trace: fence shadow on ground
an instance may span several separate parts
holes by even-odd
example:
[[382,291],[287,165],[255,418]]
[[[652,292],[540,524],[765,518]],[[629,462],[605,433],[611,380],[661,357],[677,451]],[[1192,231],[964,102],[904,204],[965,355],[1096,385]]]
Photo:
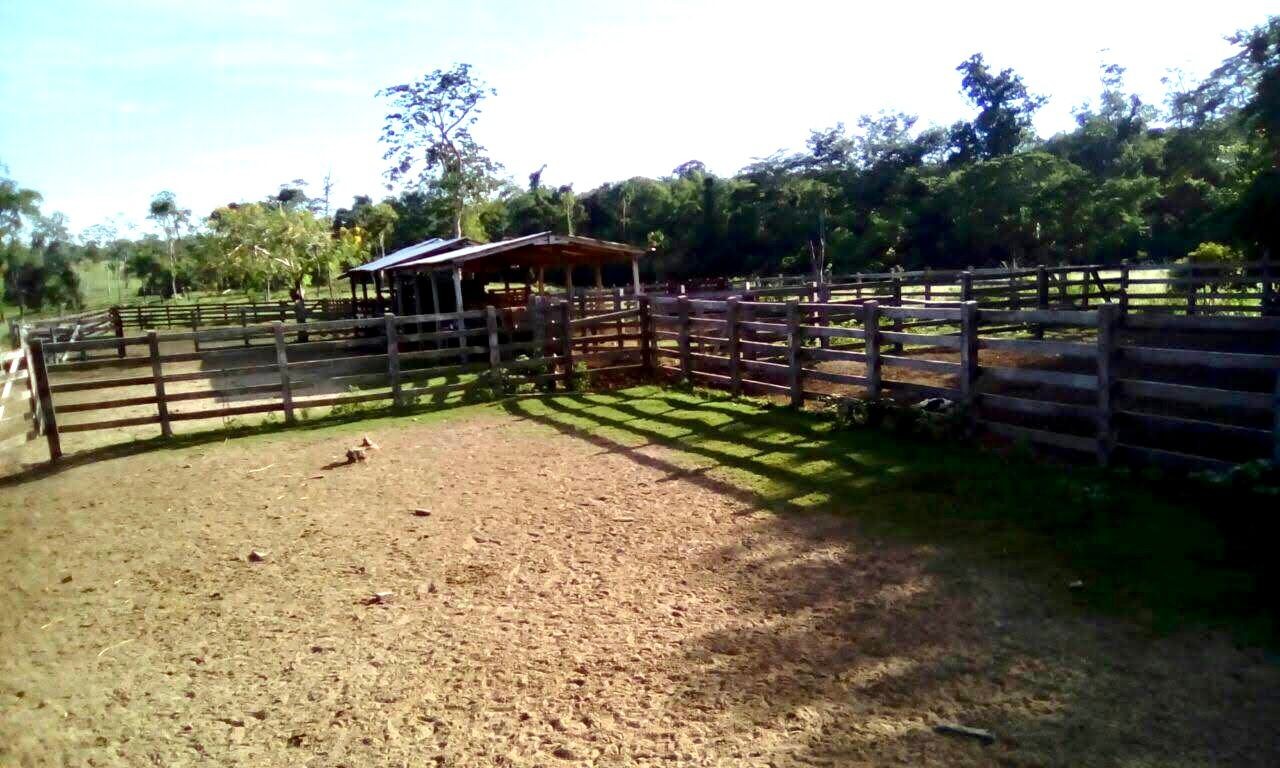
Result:
[[[702,555],[701,570],[719,585],[730,572],[734,621],[672,652],[672,666],[690,670],[667,706],[696,721],[728,709],[739,722],[786,722],[794,740],[784,748],[796,759],[821,763],[905,761],[956,764],[1272,764],[1280,752],[1266,725],[1280,715],[1276,666],[1188,626],[1225,618],[1213,610],[1252,597],[1230,566],[1213,563],[1216,541],[1210,525],[1141,489],[1125,489],[1099,473],[1048,467],[860,430],[837,431],[811,416],[714,397],[647,388],[620,393],[563,395],[505,402],[507,411],[687,481],[733,497],[750,507],[739,542]],[[924,728],[941,719],[993,729],[1000,739],[992,748],[948,740]],[[1099,617],[1080,602],[1181,628],[1178,633],[1150,635],[1139,622]],[[823,725],[852,720],[863,723],[856,733]],[[1086,588],[1067,589],[1078,576]]]

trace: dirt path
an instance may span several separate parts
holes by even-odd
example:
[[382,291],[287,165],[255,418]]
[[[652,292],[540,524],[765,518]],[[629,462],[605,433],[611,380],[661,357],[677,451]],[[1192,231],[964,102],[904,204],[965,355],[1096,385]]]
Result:
[[[472,410],[450,418],[378,429],[379,451],[363,466],[323,469],[361,433],[331,429],[254,438],[99,462],[0,491],[0,765],[501,765],[1276,765],[1279,673],[1259,655],[1204,636],[1151,641],[1115,622],[1076,617],[1021,581],[946,565],[933,550],[869,542],[848,520],[823,514],[779,519],[680,454],[652,446],[623,450],[489,410]],[[992,747],[931,732],[940,719],[989,728],[999,736]]]

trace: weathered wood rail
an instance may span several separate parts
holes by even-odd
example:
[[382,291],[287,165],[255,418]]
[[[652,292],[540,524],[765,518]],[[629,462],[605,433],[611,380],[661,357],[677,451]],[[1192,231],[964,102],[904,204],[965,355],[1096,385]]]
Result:
[[[174,423],[278,412],[291,423],[300,409],[376,403],[402,407],[415,399],[530,384],[542,387],[573,386],[578,365],[597,371],[637,370],[643,366],[641,312],[639,306],[574,319],[568,302],[533,301],[528,308],[498,310],[494,307],[458,313],[286,322],[162,332],[153,329],[128,335],[58,341],[35,338],[3,358],[14,373],[11,380],[25,382],[27,369],[33,372],[24,435],[45,437],[51,461],[62,457],[64,437],[78,433],[155,425],[162,436],[172,435]],[[0,415],[0,426],[16,418]],[[58,356],[71,353],[76,357],[59,362]]]
[[[917,305],[885,306],[873,298],[850,304],[652,297],[656,368],[687,382],[723,387],[731,391],[786,396],[793,405],[842,393],[867,398],[943,397],[961,403],[976,429],[1096,458],[1104,466],[1118,459],[1186,468],[1220,468],[1249,458],[1280,458],[1280,318],[1225,318],[1123,313],[1119,304],[1103,304],[1092,310],[986,309],[973,300],[955,306]],[[1168,335],[1189,332],[1256,334],[1272,347],[1270,353],[1187,348],[1160,341]],[[1010,329],[1031,329],[1030,338],[1008,338]],[[1043,338],[1047,328],[1059,338]]]

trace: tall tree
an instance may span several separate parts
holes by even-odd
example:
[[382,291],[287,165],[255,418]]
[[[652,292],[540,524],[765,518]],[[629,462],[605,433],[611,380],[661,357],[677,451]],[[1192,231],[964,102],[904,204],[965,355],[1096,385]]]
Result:
[[170,288],[172,297],[178,295],[178,259],[177,250],[180,237],[189,224],[191,212],[178,206],[174,192],[162,191],[154,196],[150,204],[148,218],[156,222],[163,229],[170,268]]
[[436,70],[416,81],[382,89],[378,94],[390,98],[395,110],[387,115],[380,141],[389,146],[383,158],[393,162],[386,175],[393,182],[413,179],[418,189],[437,187],[453,205],[454,237],[462,237],[464,212],[467,206],[486,197],[498,188],[501,166],[487,156],[485,148],[474,139],[471,130],[478,121],[481,101],[497,92],[471,75],[470,65],[464,63],[447,70]]
[[1047,102],[1047,98],[1030,93],[1019,75],[1007,68],[996,73],[989,68],[982,54],[977,53],[958,66],[957,71],[963,73],[962,90],[979,113],[972,122],[959,124],[952,130],[958,160],[988,159],[1013,154],[1032,134],[1032,117]]

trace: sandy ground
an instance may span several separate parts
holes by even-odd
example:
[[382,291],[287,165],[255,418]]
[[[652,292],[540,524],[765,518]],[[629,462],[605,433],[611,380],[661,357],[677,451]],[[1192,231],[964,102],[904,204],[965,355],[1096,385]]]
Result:
[[[933,549],[872,541],[858,533],[855,521],[829,514],[777,517],[685,455],[654,446],[627,448],[491,410],[469,411],[417,424],[407,419],[370,434],[382,447],[366,465],[326,468],[360,433],[330,429],[257,437],[104,461],[0,488],[0,765],[494,766],[611,765],[1009,765],[1275,765],[1280,758],[1280,675],[1273,663],[1212,636],[1150,639],[1119,620],[1083,617],[1040,587],[948,559]],[[994,745],[933,733],[940,720],[994,730]]]

